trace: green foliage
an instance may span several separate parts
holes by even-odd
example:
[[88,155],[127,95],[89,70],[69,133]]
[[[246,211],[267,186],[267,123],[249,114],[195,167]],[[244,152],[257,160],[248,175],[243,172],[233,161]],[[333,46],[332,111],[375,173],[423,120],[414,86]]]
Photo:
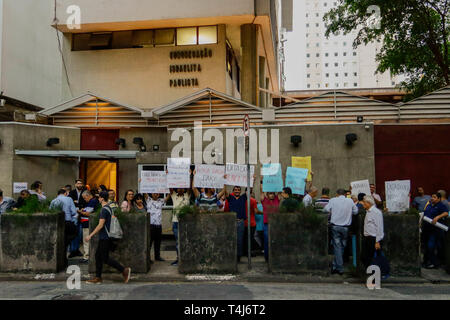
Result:
[[419,216],[419,212],[416,208],[412,207],[410,208],[403,213],[406,214]]
[[294,198],[290,197],[292,198],[285,199],[282,203],[280,207],[280,213],[290,213],[298,215],[301,220],[303,225],[308,228],[318,228],[322,224],[324,219],[325,219],[325,215],[321,213],[321,211],[316,209],[314,206],[309,206],[305,207],[303,203]]
[[39,201],[37,195],[31,195],[29,198],[25,199],[24,204],[22,207],[16,210],[9,210],[8,213],[14,215],[14,219],[15,223],[19,226],[25,226],[31,219],[35,213],[56,214],[62,211],[60,208],[48,209],[51,201],[47,200],[42,202]]
[[[378,65],[377,72],[381,73],[390,70],[393,75],[405,74],[408,79],[400,84],[408,93],[404,100],[410,100],[450,84],[450,61],[448,36],[450,32],[450,27],[448,19],[450,7],[447,0],[341,0],[340,5],[326,14],[323,19],[327,24],[326,36],[340,32],[347,34],[353,31],[359,30],[353,44],[353,48],[376,41],[382,43],[382,47],[376,58]],[[378,21],[374,21],[369,6],[378,6],[380,10],[380,16]]]

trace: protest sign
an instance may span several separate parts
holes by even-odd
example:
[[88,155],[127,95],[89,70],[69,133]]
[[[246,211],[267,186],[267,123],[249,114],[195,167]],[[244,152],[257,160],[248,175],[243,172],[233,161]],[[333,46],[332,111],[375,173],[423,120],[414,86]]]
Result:
[[351,182],[351,189],[352,187],[351,194],[353,195],[358,196],[359,193],[363,193],[366,195],[371,195],[370,188],[369,180],[359,180],[361,181],[357,181]]
[[162,171],[141,171],[141,178],[139,186],[139,193],[167,193],[170,191],[167,187],[167,177],[166,172]]
[[399,180],[395,181],[386,181],[385,183],[386,205],[387,209],[392,212],[401,212],[405,211],[409,209],[410,180]]
[[194,187],[205,188],[223,188],[225,183],[225,177],[224,179],[225,171],[225,166],[215,165],[196,165],[196,172],[194,182]]
[[305,191],[305,187],[306,183],[305,180],[307,177],[308,173],[308,169],[302,168],[300,168],[288,167],[286,173],[286,187],[290,187],[292,191],[293,194],[304,195]]
[[190,188],[190,175],[189,171],[190,165],[190,158],[168,158],[167,163],[167,168],[168,172],[167,177],[167,188]]
[[19,193],[23,190],[27,190],[28,189],[28,185],[27,182],[14,182],[13,185],[13,193]]
[[307,181],[311,181],[312,179],[311,172],[312,168],[311,161],[311,156],[308,156],[304,157],[291,157],[292,167],[297,168],[301,168],[308,169],[308,172]]
[[281,165],[280,163],[276,163],[274,164],[263,164],[262,170],[263,180],[263,192],[281,192],[283,187],[283,182],[281,169]]
[[[232,164],[228,163],[226,165],[226,172],[225,172],[227,176],[225,183],[227,185],[236,186],[247,187],[247,165]],[[250,166],[250,186],[253,187],[254,177],[253,179],[254,171],[255,168],[254,165]]]

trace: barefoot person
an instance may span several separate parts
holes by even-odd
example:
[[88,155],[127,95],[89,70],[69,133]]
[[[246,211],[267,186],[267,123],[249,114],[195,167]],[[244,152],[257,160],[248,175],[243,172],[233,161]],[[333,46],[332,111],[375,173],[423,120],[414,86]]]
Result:
[[91,234],[86,237],[86,241],[88,241],[99,232],[99,238],[97,250],[95,255],[96,265],[96,276],[92,279],[87,281],[87,283],[96,284],[102,283],[102,277],[101,279],[103,264],[105,263],[122,273],[125,283],[128,283],[131,273],[131,267],[124,268],[120,263],[109,257],[110,249],[111,251],[112,241],[109,237],[105,227],[109,230],[111,222],[111,214],[112,210],[108,207],[108,192],[101,192],[99,195],[99,200],[102,206],[98,224]]

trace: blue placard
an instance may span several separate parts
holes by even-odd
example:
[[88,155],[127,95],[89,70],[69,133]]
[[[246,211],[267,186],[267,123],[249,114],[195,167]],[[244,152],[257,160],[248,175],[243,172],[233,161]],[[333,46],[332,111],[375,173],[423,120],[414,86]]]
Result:
[[304,195],[306,182],[305,180],[308,174],[308,169],[300,168],[288,167],[286,173],[286,187],[290,187],[292,191],[293,195],[294,194]]
[[263,164],[262,172],[263,176],[263,192],[281,192],[283,188],[283,182],[281,169],[281,165],[280,163],[276,163],[274,164]]

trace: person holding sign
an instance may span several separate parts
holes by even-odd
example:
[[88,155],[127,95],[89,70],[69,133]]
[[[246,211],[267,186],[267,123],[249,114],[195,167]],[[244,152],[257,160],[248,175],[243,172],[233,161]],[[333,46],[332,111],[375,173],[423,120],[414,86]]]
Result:
[[156,261],[165,261],[160,255],[160,249],[162,234],[162,209],[165,204],[171,195],[169,194],[164,198],[160,198],[160,193],[152,193],[151,198],[147,204],[147,211],[150,215],[150,233],[151,237],[150,244],[150,250],[153,243],[155,243],[154,252]]
[[192,183],[192,190],[196,200],[198,207],[202,210],[215,212],[218,211],[218,206],[217,204],[219,200],[225,193],[225,188],[217,195],[214,188],[204,188],[204,192],[200,192],[195,186],[195,181],[196,169],[193,172],[194,175]]
[[[267,263],[268,261],[268,224],[269,222],[268,215],[279,212],[280,200],[281,195],[274,192],[266,192],[268,193],[261,192],[260,195],[261,202],[263,209],[263,221],[264,225],[263,229],[264,231],[264,256]],[[261,181],[261,186],[260,190],[263,190],[263,181]]]
[[429,269],[433,268],[437,268],[439,264],[438,258],[435,250],[439,250],[443,244],[444,235],[444,231],[434,226],[438,222],[442,223],[444,218],[449,215],[448,211],[444,204],[442,204],[441,199],[441,195],[438,193],[433,193],[430,200],[425,207],[424,216],[432,219],[432,224],[426,223],[422,223],[422,233],[424,241],[424,262],[425,268]]

